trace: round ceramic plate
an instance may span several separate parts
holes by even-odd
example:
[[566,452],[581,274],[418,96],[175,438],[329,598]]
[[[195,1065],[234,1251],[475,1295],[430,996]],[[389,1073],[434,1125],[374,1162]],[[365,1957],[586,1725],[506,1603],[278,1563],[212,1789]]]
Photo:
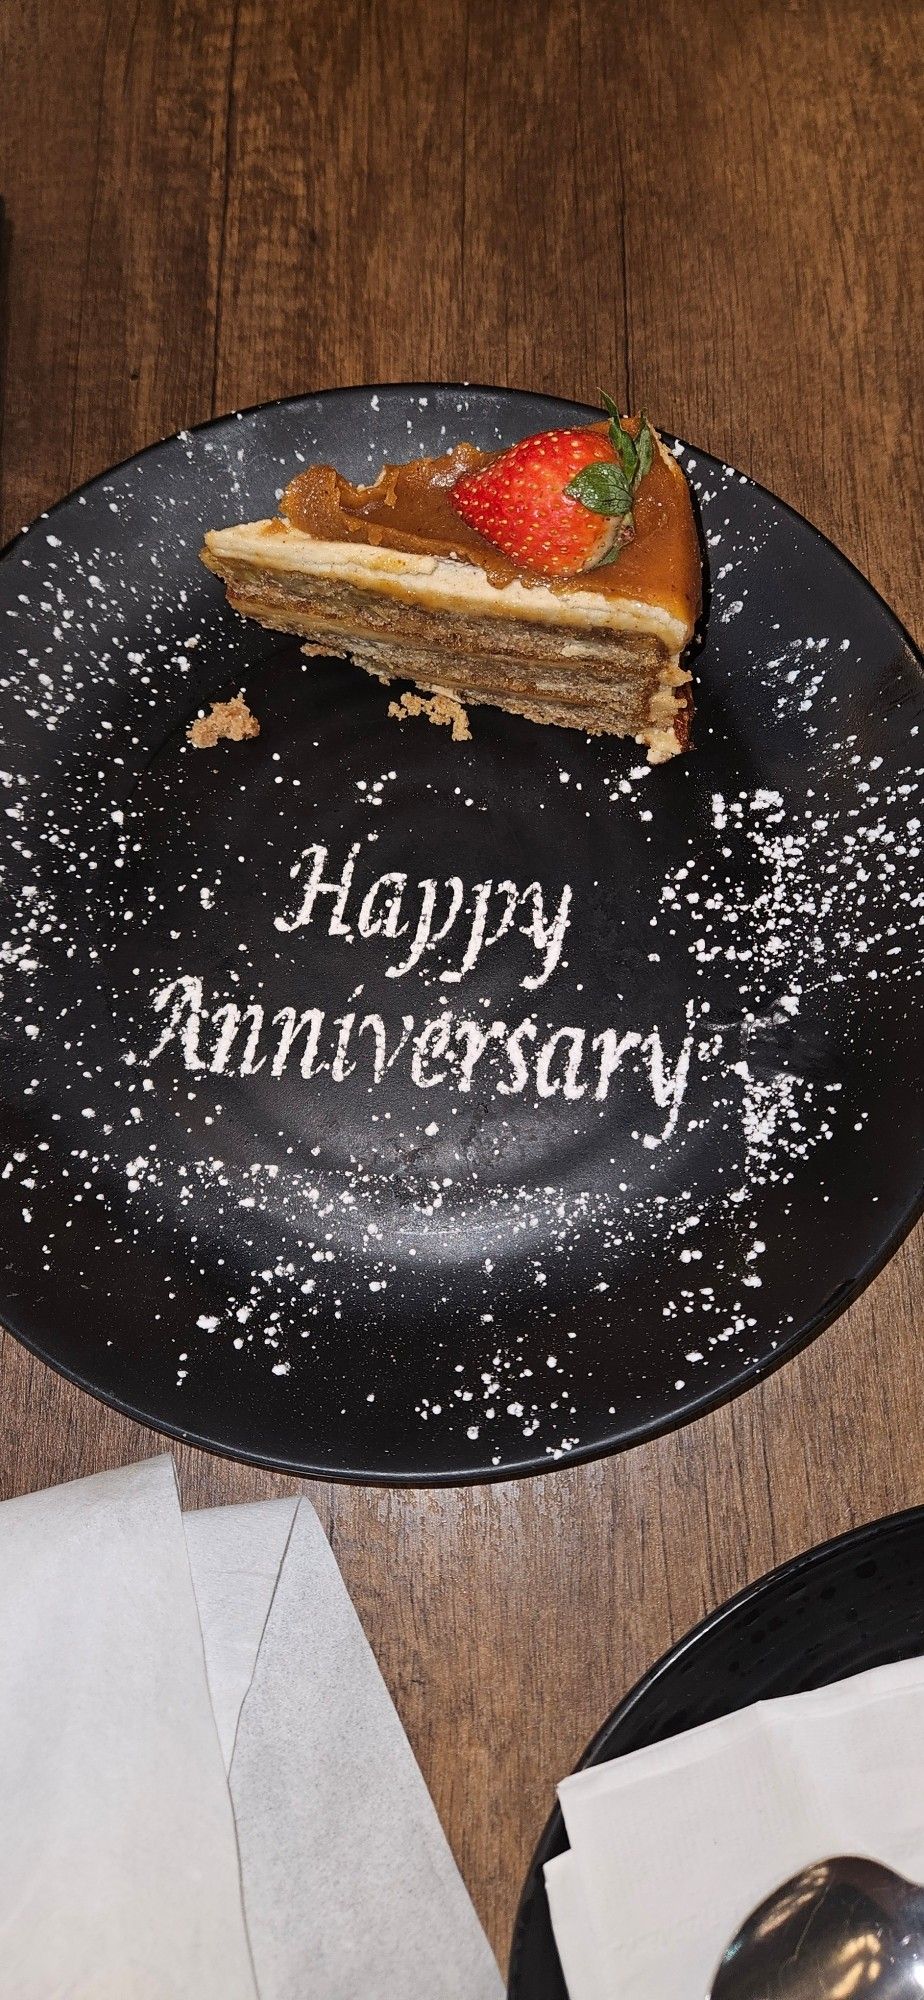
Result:
[[[623,1701],[588,1748],[579,1768],[604,1762],[765,1699],[819,1687],[868,1669],[924,1653],[924,1598],[920,1589],[924,1562],[924,1509],[916,1509],[869,1524],[800,1556],[755,1583],[709,1617],[665,1656]],[[568,2000],[554,1942],[542,1871],[545,1863],[568,1848],[561,1812],[556,1808],[544,1831],[528,1875],[516,1921],[509,1972],[508,2000]]]
[[[616,1448],[686,1419],[751,1382],[841,1311],[896,1245],[919,1208],[924,1058],[914,981],[920,945],[920,661],[889,611],[843,558],[806,523],[734,470],[677,444],[699,508],[708,581],[693,754],[651,770],[638,747],[473,709],[469,743],[422,722],[390,720],[388,691],[351,664],[304,658],[295,642],[236,618],[197,556],[206,527],[272,513],[285,482],[316,456],[368,478],[384,459],[434,452],[465,436],[490,447],[594,412],[513,391],[396,386],[343,391],[265,407],[168,440],[72,496],[15,543],[0,566],[6,899],[3,933],[0,1316],[30,1347],[87,1388],[158,1427],[223,1451],[300,1471],[383,1480],[460,1480],[515,1474]],[[262,728],[258,739],[196,751],[185,731],[204,703],[243,690]]]

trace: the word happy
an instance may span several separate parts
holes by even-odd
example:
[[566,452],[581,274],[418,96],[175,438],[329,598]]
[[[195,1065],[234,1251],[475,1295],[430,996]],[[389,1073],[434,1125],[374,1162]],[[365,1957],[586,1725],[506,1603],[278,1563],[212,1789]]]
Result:
[[405,870],[382,872],[363,893],[353,884],[361,843],[353,844],[338,875],[330,867],[327,847],[316,842],[305,848],[289,873],[300,885],[291,913],[275,916],[275,929],[289,934],[312,925],[325,926],[328,935],[350,943],[380,937],[401,945],[386,968],[386,977],[400,980],[419,965],[425,954],[451,939],[458,961],[440,972],[439,979],[446,984],[458,983],[477,967],[481,956],[512,931],[523,936],[534,954],[534,964],[520,982],[527,991],[543,987],[557,968],[569,922],[572,891],[567,883],[550,906],[538,880],[521,888],[510,879],[487,879],[474,884],[469,898],[461,878],[455,875],[439,880],[428,876],[412,884]]

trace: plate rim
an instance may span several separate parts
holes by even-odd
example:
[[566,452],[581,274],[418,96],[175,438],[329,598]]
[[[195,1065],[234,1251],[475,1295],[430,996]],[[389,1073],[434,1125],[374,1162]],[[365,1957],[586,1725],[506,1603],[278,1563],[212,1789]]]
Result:
[[[48,1353],[37,1337],[19,1331],[7,1308],[0,1324],[31,1354],[86,1394],[155,1433],[210,1453],[292,1477],[387,1488],[446,1488],[492,1484],[535,1477],[613,1456],[680,1429],[745,1394],[814,1342],[858,1299],[894,1255],[924,1213],[924,1151],[918,1188],[887,1238],[851,1278],[839,1284],[805,1325],[779,1342],[773,1352],[744,1365],[733,1380],[673,1404],[668,1414],[625,1426],[619,1436],[577,1446],[558,1457],[531,1455],[503,1465],[488,1463],[449,1470],[361,1469],[297,1460],[222,1441],[142,1411],[131,1401],[100,1389],[81,1372]],[[434,393],[566,404],[589,419],[599,414],[595,406],[539,390],[483,382],[397,381],[344,384],[279,396],[232,409],[158,438],[79,484],[20,529],[0,550],[0,565],[6,562],[37,528],[120,473],[186,440],[271,411],[296,410],[313,401],[397,393],[412,397]],[[810,533],[874,600],[924,678],[924,653],[885,598],[846,554],[805,515],[748,473],[741,474],[750,486]],[[711,452],[665,431],[664,440],[718,466],[728,463]]]
[[[673,1644],[633,1683],[589,1740],[570,1775],[612,1760],[603,1753],[612,1735],[686,1655],[741,1611],[759,1604],[779,1583],[800,1578],[849,1548],[859,1553],[868,1542],[875,1542],[883,1530],[897,1531],[914,1526],[924,1529],[924,1504],[917,1504],[861,1523],[800,1551],[749,1582],[702,1617]],[[525,2000],[519,1985],[517,1960],[528,1914],[540,1883],[540,1873],[553,1841],[563,1829],[562,1809],[556,1800],[532,1853],[517,1904],[508,1959],[506,2000]]]

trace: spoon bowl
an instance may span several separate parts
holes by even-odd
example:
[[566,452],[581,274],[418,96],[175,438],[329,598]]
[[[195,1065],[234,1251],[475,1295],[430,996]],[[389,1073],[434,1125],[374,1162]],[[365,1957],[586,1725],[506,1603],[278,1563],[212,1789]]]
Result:
[[835,1857],[809,1866],[782,1885],[750,1914],[726,1949],[711,1986],[709,2000],[924,2000],[924,1890],[880,1863],[858,1857]]

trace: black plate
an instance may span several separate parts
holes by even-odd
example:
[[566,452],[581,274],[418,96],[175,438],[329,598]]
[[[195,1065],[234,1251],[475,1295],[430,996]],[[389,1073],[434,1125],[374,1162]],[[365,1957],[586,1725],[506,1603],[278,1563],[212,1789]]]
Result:
[[[165,442],[71,497],[15,544],[0,567],[7,886],[4,945],[0,1313],[15,1333],[61,1370],[130,1413],[208,1446],[297,1470],[388,1480],[458,1480],[524,1472],[621,1446],[703,1410],[762,1374],[840,1311],[895,1246],[919,1208],[923,1042],[916,1009],[921,663],[885,605],[815,530],[737,472],[678,446],[698,499],[711,587],[707,639],[699,655],[696,754],[650,772],[638,748],[475,710],[470,744],[424,724],[389,721],[387,692],[349,664],[303,660],[296,644],[235,618],[196,556],[206,526],[265,513],[306,457],[331,457],[353,475],[467,435],[489,445],[592,412],[528,394],[420,386],[345,391],[262,408]],[[243,686],[263,726],[259,741],[193,752],[184,729],[203,701]],[[309,924],[298,925],[318,848],[329,884],[356,858],[338,934],[334,895],[319,893]],[[449,917],[455,877],[463,900],[452,928],[408,970],[430,879],[436,931]],[[477,886],[491,881],[486,936],[507,928],[470,963]]]
[[[763,1700],[820,1687],[868,1669],[924,1653],[924,1509],[918,1508],[871,1523],[803,1554],[753,1584],[716,1611],[674,1647],[623,1700],[588,1747],[578,1768],[602,1763]],[[509,1969],[508,2000],[568,2000],[555,1945],[543,1877],[543,1865],[569,1847],[561,1812],[555,1807],[530,1866],[515,1924]]]

